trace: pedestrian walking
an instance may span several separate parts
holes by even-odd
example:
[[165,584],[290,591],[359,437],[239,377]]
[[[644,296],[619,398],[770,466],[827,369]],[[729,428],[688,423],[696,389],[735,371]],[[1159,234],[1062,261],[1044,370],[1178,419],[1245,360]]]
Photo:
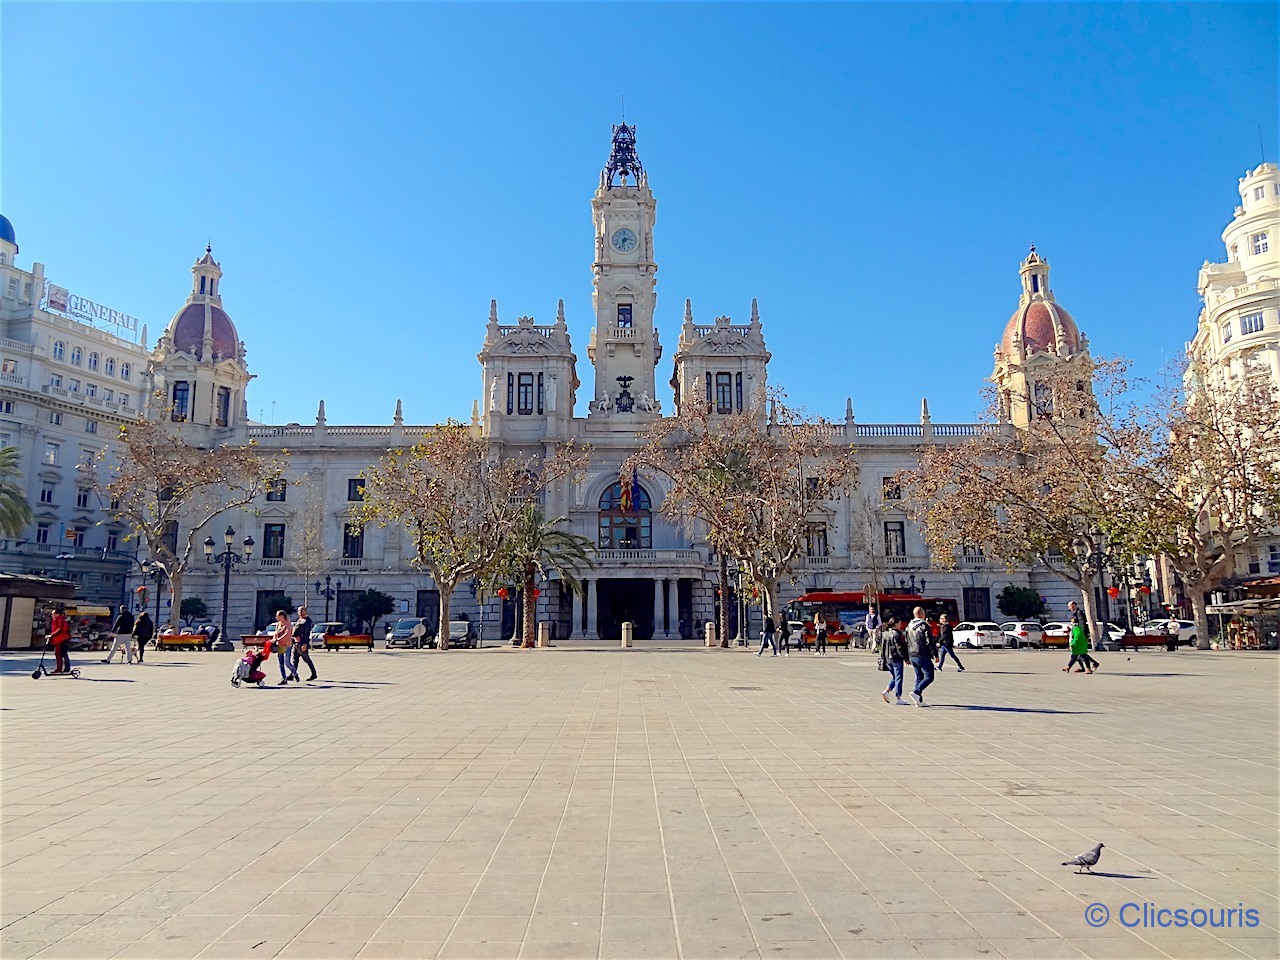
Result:
[[122,605],[119,609],[119,614],[113,624],[113,641],[109,651],[102,663],[110,663],[118,649],[126,656],[128,663],[132,664],[133,660],[132,639],[132,634],[134,626],[134,618],[126,606]]
[[827,625],[825,619],[819,614],[815,614],[813,623],[815,632],[815,647],[814,656],[826,656],[827,642]]
[[926,706],[923,697],[924,690],[934,681],[934,642],[930,626],[925,617],[924,608],[916,606],[913,611],[913,619],[907,627],[906,640],[909,658],[915,672],[915,683],[911,698],[919,708]]
[[877,651],[878,645],[877,640],[881,621],[876,611],[874,606],[869,607],[864,620],[864,628],[867,646],[873,652]]
[[[897,705],[907,705],[907,701],[902,698],[904,667],[907,651],[905,640],[893,619],[889,617],[879,629],[878,644],[881,661],[890,674],[889,684],[881,694],[886,703],[892,703],[896,701]],[[896,700],[890,700],[891,693]]]
[[272,637],[274,641],[273,646],[276,652],[281,678],[279,685],[286,685],[290,679],[298,682],[298,677],[291,661],[291,649],[293,642],[293,627],[284,610],[278,610],[276,616],[275,630]]
[[144,662],[143,654],[146,644],[151,641],[155,633],[155,627],[150,618],[149,614],[144,610],[139,614],[134,623],[132,634],[137,643],[138,660],[139,664]]
[[954,649],[954,628],[950,623],[948,614],[944,613],[940,617],[938,641],[939,653],[937,663],[938,670],[942,669],[945,660],[949,655],[954,662],[960,673],[965,671],[963,665],[956,655]]
[[50,642],[55,652],[55,669],[52,674],[68,673],[72,670],[68,652],[69,643],[71,638],[70,626],[63,607],[60,605],[55,608],[50,625]]
[[785,615],[780,622],[780,627],[779,634],[781,642],[782,656],[789,656],[791,644],[791,631],[789,623]]
[[304,605],[298,609],[298,619],[294,625],[293,632],[294,637],[292,666],[294,679],[297,680],[299,671],[299,661],[305,662],[311,671],[307,683],[316,680],[318,676],[317,672],[309,654],[309,645],[313,623],[308,614],[308,608]]
[[1070,632],[1069,643],[1071,655],[1067,665],[1062,668],[1063,672],[1069,672],[1078,665],[1078,672],[1086,672],[1091,674],[1101,665],[1089,655],[1089,635],[1087,619],[1084,612],[1074,600],[1068,604],[1070,615]]
[[775,623],[772,615],[766,615],[763,622],[761,646],[757,654],[760,657],[767,648],[772,647],[772,656],[778,656],[778,646],[775,637]]

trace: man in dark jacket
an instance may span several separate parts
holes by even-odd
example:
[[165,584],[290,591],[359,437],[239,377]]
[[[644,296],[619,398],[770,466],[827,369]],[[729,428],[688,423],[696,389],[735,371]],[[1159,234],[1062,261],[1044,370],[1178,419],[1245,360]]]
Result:
[[309,648],[312,629],[314,625],[310,617],[306,606],[300,606],[298,612],[298,619],[294,626],[294,643],[291,649],[292,657],[292,670],[295,681],[297,680],[300,662],[305,662],[310,670],[310,675],[307,679],[308,682],[316,680],[318,675],[309,653]]
[[134,626],[134,619],[127,606],[121,605],[119,614],[114,622],[112,630],[114,635],[112,645],[103,663],[111,663],[116,651],[120,649],[130,665],[133,661],[132,640],[132,633]]
[[964,672],[964,668],[955,653],[953,647],[954,641],[953,628],[949,621],[948,615],[944,613],[940,618],[938,641],[939,650],[937,664],[938,669],[942,668],[946,658],[950,655],[960,672]]
[[895,698],[897,705],[906,705],[908,701],[902,700],[904,665],[907,654],[907,644],[899,628],[901,623],[896,623],[892,617],[888,617],[880,629],[878,638],[880,659],[890,673],[889,684],[881,694],[886,703],[894,703],[890,698],[891,693]]
[[923,691],[933,682],[934,676],[933,660],[935,651],[931,628],[925,617],[925,611],[921,606],[913,609],[913,619],[907,629],[907,644],[909,658],[915,672],[915,684],[911,697],[918,707],[926,706],[923,700]]

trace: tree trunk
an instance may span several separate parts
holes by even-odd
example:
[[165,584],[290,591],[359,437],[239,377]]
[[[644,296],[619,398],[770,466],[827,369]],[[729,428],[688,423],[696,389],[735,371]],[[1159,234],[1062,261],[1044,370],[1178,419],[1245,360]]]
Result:
[[1100,649],[1100,645],[1110,636],[1099,619],[1093,588],[1093,581],[1090,577],[1081,588],[1082,599],[1087,621],[1090,625],[1090,631],[1092,638],[1091,648],[1095,650]]
[[[167,623],[175,629],[179,630],[179,624],[182,596],[184,571],[178,569],[169,575],[170,597],[171,607]],[[156,586],[158,596],[162,585],[159,581]],[[157,634],[161,626],[158,622],[156,628]]]
[[718,608],[718,618],[720,637],[720,646],[726,649],[729,645],[729,597],[728,566],[727,557],[723,550],[718,550],[719,564],[719,580],[720,584]]
[[449,649],[449,620],[451,596],[455,583],[442,581],[438,576],[433,573],[439,592],[440,601],[439,612],[439,620],[437,634],[437,650],[443,651]]
[[523,572],[522,597],[522,647],[532,649],[535,645],[536,615],[536,599],[534,595],[536,570],[531,566],[526,566]]
[[[1210,650],[1210,640],[1209,625],[1205,592],[1200,589],[1194,589],[1187,587],[1190,593],[1193,619],[1196,626],[1196,650]],[[1220,637],[1220,641],[1226,639]]]

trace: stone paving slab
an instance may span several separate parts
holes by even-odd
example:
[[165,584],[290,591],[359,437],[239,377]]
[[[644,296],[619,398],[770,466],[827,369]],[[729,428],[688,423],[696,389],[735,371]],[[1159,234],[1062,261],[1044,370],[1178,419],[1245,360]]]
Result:
[[[970,651],[964,675],[945,669],[930,692],[931,709],[888,706],[878,696],[885,677],[864,652],[756,658],[750,650],[671,645],[619,650],[570,642],[548,650],[326,652],[316,657],[322,680],[302,687],[230,688],[234,654],[157,653],[144,665],[82,663],[84,678],[31,680],[32,656],[0,657],[0,958],[302,958],[1273,957],[1280,954],[1280,758],[1275,655],[1180,651],[1106,655],[1097,675],[1063,675],[1056,652]],[[1120,922],[1141,916],[1142,904],[1171,909],[1256,910],[1257,925],[1164,927]],[[1096,875],[1078,875],[1058,863],[1101,839],[1107,845]],[[1105,925],[1085,922],[1091,903],[1110,911]]]

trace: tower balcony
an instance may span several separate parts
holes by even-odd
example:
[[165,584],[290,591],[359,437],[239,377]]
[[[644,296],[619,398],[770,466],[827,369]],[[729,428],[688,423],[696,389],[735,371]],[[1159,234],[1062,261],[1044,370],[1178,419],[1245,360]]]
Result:
[[588,354],[591,361],[595,361],[599,344],[603,344],[605,355],[609,357],[615,356],[618,348],[630,347],[636,357],[642,356],[646,342],[651,343],[655,362],[661,358],[662,352],[656,327],[649,335],[643,328],[613,326],[604,328],[603,337],[598,328],[593,328],[588,345]]

